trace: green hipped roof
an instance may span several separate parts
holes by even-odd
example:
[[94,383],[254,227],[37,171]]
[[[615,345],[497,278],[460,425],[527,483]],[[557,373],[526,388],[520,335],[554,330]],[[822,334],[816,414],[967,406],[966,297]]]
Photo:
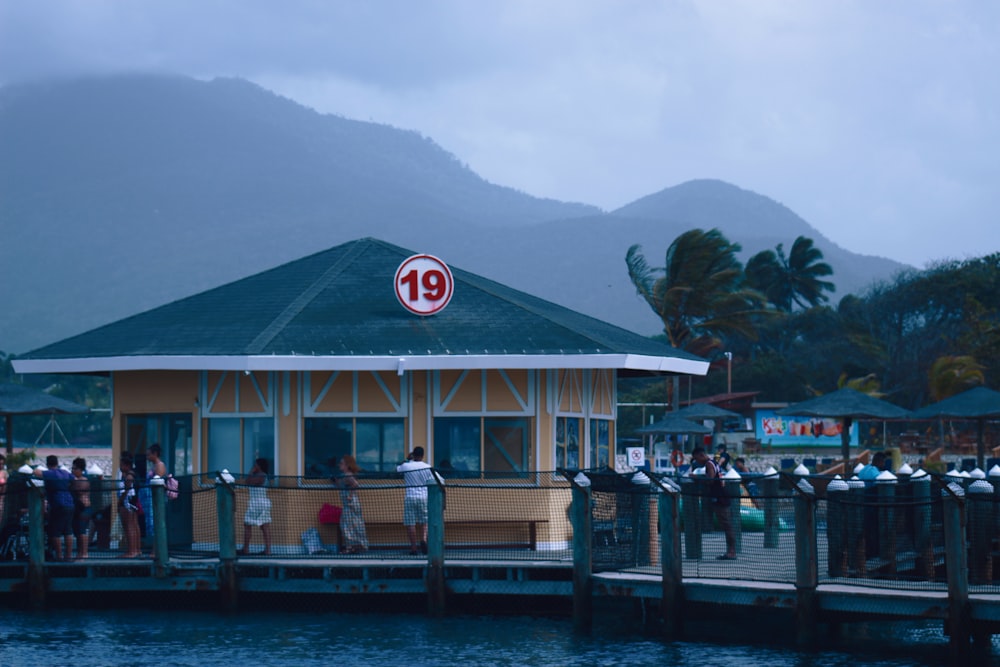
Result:
[[455,287],[450,304],[439,313],[424,317],[412,314],[398,303],[393,286],[396,268],[414,252],[366,237],[116,322],[21,355],[14,363],[18,373],[92,372],[151,369],[228,370],[407,370],[453,368],[611,368],[705,374],[709,364],[699,357],[451,266]]

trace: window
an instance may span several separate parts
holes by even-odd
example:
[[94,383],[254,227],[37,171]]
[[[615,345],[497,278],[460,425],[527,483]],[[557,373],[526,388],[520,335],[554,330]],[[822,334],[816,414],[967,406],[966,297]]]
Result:
[[315,418],[306,418],[304,426],[304,476],[329,478],[336,473],[336,460],[347,454],[354,455],[361,469],[371,472],[384,472],[395,471],[396,466],[405,458],[405,423],[403,419],[391,418]]
[[493,476],[506,476],[525,473],[530,469],[530,420],[524,418],[438,417],[434,423],[434,467],[445,470],[454,470],[453,476],[460,476],[464,473],[476,473],[484,472]]
[[192,474],[191,453],[192,416],[188,413],[172,413],[170,414],[126,415],[126,437],[125,449],[135,457],[135,469],[140,478],[144,478],[146,473],[146,464],[145,453],[150,444],[160,444],[162,451],[162,458],[169,473],[177,475]]
[[455,471],[454,476],[460,476],[464,471],[478,474],[481,470],[481,420],[477,417],[457,417],[455,418],[437,418],[434,422],[434,467],[441,469],[447,477],[449,469]]
[[580,465],[580,443],[579,439],[580,429],[580,418],[556,417],[556,431],[554,455],[554,466],[558,468],[577,469]]
[[610,463],[609,435],[610,431],[610,421],[601,419],[590,419],[590,468],[602,468],[609,467]]
[[226,469],[235,474],[248,472],[256,458],[264,458],[268,460],[271,472],[275,470],[274,463],[275,451],[274,420],[270,418],[213,418],[208,420],[207,472],[213,473],[219,470]]

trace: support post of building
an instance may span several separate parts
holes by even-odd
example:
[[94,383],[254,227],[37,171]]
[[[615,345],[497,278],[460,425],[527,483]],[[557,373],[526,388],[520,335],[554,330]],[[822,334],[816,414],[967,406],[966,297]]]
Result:
[[589,634],[592,624],[592,599],[593,595],[592,564],[592,548],[593,540],[592,521],[590,508],[591,498],[590,481],[582,471],[572,481],[571,519],[573,531],[573,622],[575,631]]
[[428,522],[427,526],[428,564],[426,583],[428,595],[428,611],[431,616],[436,617],[444,616],[446,612],[446,603],[444,567],[444,487],[432,481],[427,487],[428,495]]
[[952,481],[942,492],[942,510],[945,541],[945,556],[948,591],[948,613],[945,630],[949,637],[952,664],[967,664],[970,648],[971,612],[969,598],[966,535],[966,521],[965,492],[961,485]]
[[664,634],[667,639],[674,639],[682,635],[683,580],[679,502],[680,498],[680,488],[667,481],[661,481],[657,498],[658,515],[660,528],[660,543],[662,586],[661,614]]
[[798,645],[811,646],[815,643],[818,618],[818,608],[816,590],[818,584],[816,499],[815,492],[811,484],[805,479],[800,479],[796,486],[796,494],[794,500],[795,528],[796,595],[797,600],[795,613]]
[[219,535],[219,555],[220,561],[218,578],[223,610],[234,611],[238,608],[238,583],[236,575],[236,544],[234,511],[235,503],[235,490],[232,482],[227,480],[234,480],[227,470],[223,470],[216,479],[217,519]]
[[44,520],[44,480],[32,477],[28,481],[29,487],[27,496],[29,528],[28,534],[29,557],[27,573],[28,577],[29,605],[32,610],[39,610],[44,609],[46,594],[45,549]]
[[166,515],[166,505],[165,482],[163,478],[156,476],[150,480],[154,529],[153,555],[154,559],[154,576],[161,578],[165,577],[169,574],[168,563],[169,556],[168,551],[168,541]]

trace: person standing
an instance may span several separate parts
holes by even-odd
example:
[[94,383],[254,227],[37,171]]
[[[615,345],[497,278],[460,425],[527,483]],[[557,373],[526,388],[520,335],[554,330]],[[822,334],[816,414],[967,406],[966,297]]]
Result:
[[121,521],[126,552],[120,557],[125,558],[137,558],[141,556],[140,533],[139,519],[142,511],[136,486],[136,475],[133,465],[134,461],[132,455],[124,451],[120,456],[120,471],[118,509]]
[[48,526],[49,538],[54,554],[54,561],[71,560],[72,548],[72,524],[74,508],[74,500],[70,491],[71,473],[60,468],[57,455],[48,455],[46,459],[46,469],[35,469],[34,476],[44,479],[48,509]]
[[731,457],[727,450],[727,445],[724,443],[720,443],[717,447],[717,451],[715,456],[715,460],[722,472],[727,472],[731,462]]
[[248,504],[244,519],[244,538],[242,548],[237,554],[244,556],[249,554],[249,547],[252,535],[252,526],[260,527],[264,544],[263,555],[271,555],[271,537],[270,533],[271,515],[271,502],[267,494],[266,486],[269,466],[267,460],[263,458],[257,458],[253,466],[244,481],[249,486],[249,497]]
[[703,447],[696,447],[692,453],[692,459],[697,465],[705,467],[705,474],[709,482],[709,493],[711,505],[714,515],[725,535],[726,545],[726,553],[717,558],[721,560],[735,560],[737,556],[735,550],[735,536],[732,526],[730,515],[731,500],[725,490],[720,467],[713,459],[709,457]]
[[6,457],[2,454],[0,454],[0,523],[5,519],[4,511],[5,497],[7,486],[6,486],[9,476],[9,474],[6,468]]
[[337,464],[342,475],[334,481],[341,487],[341,501],[343,510],[339,525],[344,537],[345,547],[344,553],[351,554],[358,554],[367,551],[368,543],[361,505],[357,490],[360,486],[356,476],[360,469],[353,455],[344,455]]
[[397,471],[403,474],[405,484],[403,522],[406,528],[410,546],[410,555],[417,555],[422,552],[427,554],[427,519],[428,515],[427,502],[427,486],[433,479],[431,468],[424,460],[424,447],[416,446],[404,462],[397,467]]
[[90,483],[86,475],[86,462],[84,458],[78,457],[73,460],[71,475],[70,488],[74,503],[74,510],[72,524],[72,531],[76,541],[76,557],[78,561],[88,558],[89,542],[89,527],[91,520],[91,512]]

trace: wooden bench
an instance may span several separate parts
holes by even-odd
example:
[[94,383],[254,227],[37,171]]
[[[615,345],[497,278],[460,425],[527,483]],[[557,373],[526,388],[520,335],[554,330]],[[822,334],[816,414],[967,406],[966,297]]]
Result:
[[[445,544],[454,548],[526,548],[537,552],[538,536],[538,525],[548,523],[548,519],[445,519]],[[476,539],[463,543],[448,542],[449,528],[476,527],[484,528],[488,526],[509,527],[524,526],[527,530],[527,539],[522,541],[493,541],[487,542]],[[372,540],[372,532],[382,532],[386,529],[398,529],[401,538],[405,535],[405,528],[400,521],[386,522],[379,521],[375,522],[366,521],[366,530],[369,535],[369,548],[392,549],[410,548],[405,542],[394,543]],[[336,531],[336,543],[341,551],[344,547],[344,536],[337,523],[328,526]]]

